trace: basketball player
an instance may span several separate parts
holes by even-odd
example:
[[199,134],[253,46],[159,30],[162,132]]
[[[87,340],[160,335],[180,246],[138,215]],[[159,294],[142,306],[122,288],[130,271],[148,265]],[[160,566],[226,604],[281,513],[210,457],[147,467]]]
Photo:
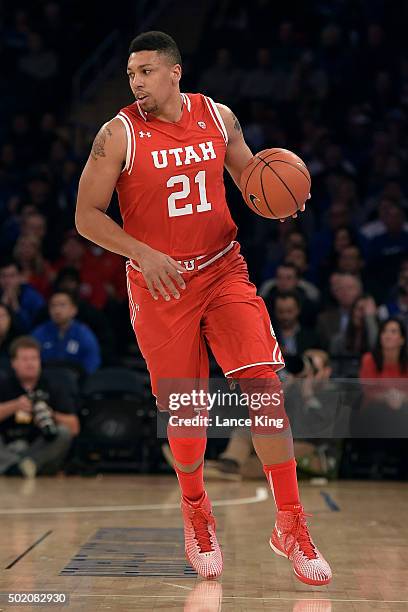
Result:
[[[80,234],[104,248],[126,257],[131,322],[150,373],[152,389],[160,409],[167,409],[160,394],[159,383],[162,379],[205,379],[209,374],[206,341],[226,376],[237,381],[245,392],[253,393],[260,381],[281,393],[277,372],[284,364],[263,300],[256,295],[256,288],[248,279],[247,267],[235,238],[237,230],[226,203],[223,175],[224,166],[238,186],[241,172],[253,155],[244,140],[239,122],[230,109],[203,95],[181,93],[179,85],[182,72],[180,52],[173,39],[162,32],[146,32],[136,37],[130,45],[127,72],[135,102],[124,108],[99,130],[80,180],[75,223]],[[314,585],[328,584],[332,571],[310,537],[299,495],[290,427],[286,416],[284,431],[265,435],[252,430],[254,445],[273,493],[278,512],[270,543],[275,553],[290,558],[296,576],[303,582]],[[180,437],[170,425],[167,431],[182,496],[181,505],[184,523],[186,555],[194,569],[205,578],[215,578],[222,572],[223,558],[216,536],[215,521],[203,481],[203,460],[206,444],[206,435]],[[105,214],[115,187],[118,194],[123,223],[123,229]]]

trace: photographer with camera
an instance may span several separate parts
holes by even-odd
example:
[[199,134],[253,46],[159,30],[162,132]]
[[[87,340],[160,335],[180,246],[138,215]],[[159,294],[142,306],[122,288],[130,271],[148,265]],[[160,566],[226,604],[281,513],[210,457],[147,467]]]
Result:
[[22,336],[13,341],[10,347],[10,356],[13,373],[0,384],[0,474],[33,477],[37,474],[55,474],[61,466],[69,450],[72,440],[79,432],[79,420],[75,412],[75,408],[69,395],[54,387],[42,374],[40,352],[40,346],[36,340],[28,336]]

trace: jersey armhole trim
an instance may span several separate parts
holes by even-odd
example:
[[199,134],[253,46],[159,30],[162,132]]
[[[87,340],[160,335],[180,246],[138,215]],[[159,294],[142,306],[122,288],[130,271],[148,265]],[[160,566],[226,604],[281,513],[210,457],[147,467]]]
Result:
[[136,143],[134,131],[133,126],[129,118],[123,112],[119,112],[115,117],[121,120],[125,128],[127,137],[127,145],[126,160],[125,165],[121,172],[122,173],[126,170],[130,174],[133,168],[134,161],[135,157],[136,147]]
[[224,139],[226,144],[228,145],[228,133],[224,122],[218,108],[213,100],[207,96],[203,96],[209,109],[211,115],[217,127],[221,133]]

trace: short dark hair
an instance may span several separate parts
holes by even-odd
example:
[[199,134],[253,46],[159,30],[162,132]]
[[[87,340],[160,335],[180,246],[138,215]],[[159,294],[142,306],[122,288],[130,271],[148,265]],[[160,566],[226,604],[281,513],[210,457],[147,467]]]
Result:
[[299,277],[299,271],[297,267],[292,262],[288,262],[284,261],[278,264],[277,269],[280,268],[285,268],[290,269],[295,272],[296,276]]
[[63,289],[55,289],[49,299],[49,303],[55,295],[63,295],[68,296],[68,297],[74,306],[78,307],[78,300],[76,294],[71,291]]
[[277,293],[275,300],[275,305],[278,299],[279,300],[293,299],[296,303],[300,310],[302,306],[301,301],[297,293],[293,291],[286,291],[288,292],[283,292]]
[[129,49],[129,55],[132,53],[142,51],[156,51],[165,54],[176,64],[182,64],[181,54],[177,45],[174,39],[166,33],[159,31],[147,31],[149,32],[144,32],[135,37],[130,44]]
[[17,354],[20,349],[35,349],[41,355],[41,347],[38,341],[34,338],[30,336],[20,336],[11,342],[9,350],[10,357],[12,360],[16,358]]

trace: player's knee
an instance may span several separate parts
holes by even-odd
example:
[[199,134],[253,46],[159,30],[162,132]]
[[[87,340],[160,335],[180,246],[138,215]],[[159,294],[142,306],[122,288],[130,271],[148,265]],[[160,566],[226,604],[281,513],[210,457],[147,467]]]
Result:
[[169,443],[174,459],[179,463],[185,465],[189,465],[198,461],[204,455],[206,447],[206,435],[204,430],[201,437],[183,438],[172,435],[172,432],[168,430],[168,437]]
[[248,395],[248,407],[252,433],[259,435],[275,435],[287,432],[290,428],[290,423],[285,408],[284,395],[281,382],[278,376],[270,364],[251,366],[234,374],[234,378],[238,381],[242,393]]

